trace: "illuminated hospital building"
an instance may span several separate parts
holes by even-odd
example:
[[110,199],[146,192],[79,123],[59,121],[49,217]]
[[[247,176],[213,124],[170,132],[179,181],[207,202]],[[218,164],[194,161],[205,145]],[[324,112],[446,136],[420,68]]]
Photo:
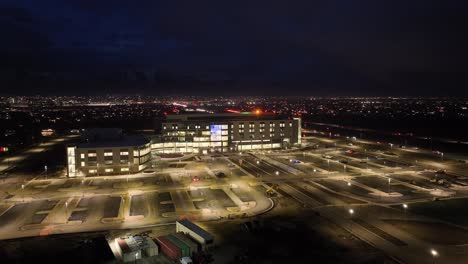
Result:
[[290,119],[268,114],[235,114],[231,113],[213,114],[203,114],[190,114],[168,115],[161,128],[161,135],[150,140],[142,136],[132,135],[124,135],[121,129],[110,128],[90,129],[83,131],[81,143],[67,146],[67,171],[69,177],[135,174],[151,167],[151,154],[172,153],[189,153],[202,154],[232,152],[252,150],[287,148],[301,144],[301,121],[299,117]]
[[82,135],[82,142],[78,144],[67,146],[67,171],[69,177],[92,176],[112,175],[133,174],[140,172],[150,166],[151,153],[150,146],[150,141],[142,136],[134,135],[130,136],[124,135],[120,129],[111,128],[87,129]]
[[168,115],[166,119],[162,124],[161,132],[161,136],[152,142],[151,147],[153,152],[158,153],[194,153],[203,154],[221,152],[285,148],[297,145],[301,143],[301,122],[300,118],[284,119],[272,114],[253,114],[249,113],[243,114],[224,113],[218,114],[204,114],[190,114]]

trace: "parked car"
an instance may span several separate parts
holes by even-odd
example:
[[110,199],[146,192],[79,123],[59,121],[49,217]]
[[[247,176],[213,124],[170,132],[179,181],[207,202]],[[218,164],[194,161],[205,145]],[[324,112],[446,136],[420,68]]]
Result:
[[215,176],[219,178],[223,178],[227,176],[226,175],[224,172],[217,172],[216,171]]

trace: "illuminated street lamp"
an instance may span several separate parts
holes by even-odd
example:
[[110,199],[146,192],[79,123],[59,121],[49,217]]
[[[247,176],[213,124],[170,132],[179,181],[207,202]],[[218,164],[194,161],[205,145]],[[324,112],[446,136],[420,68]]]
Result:
[[23,183],[21,186],[23,197],[23,203],[24,201],[24,190],[25,186]]
[[347,182],[347,185],[350,186],[352,185],[351,182]]
[[391,148],[392,150],[393,148],[393,143],[389,143],[389,144]]
[[258,160],[256,162],[258,166],[260,163],[260,161]]
[[68,212],[68,201],[66,201],[65,204],[65,217],[67,220],[68,223],[68,216],[67,218]]
[[349,209],[348,212],[349,212],[351,221],[350,222],[350,230],[352,234],[352,226],[353,222],[352,219],[354,212],[354,210],[353,209]]
[[279,171],[277,171],[274,173],[278,176],[279,175]]
[[405,218],[406,221],[407,219],[407,210],[408,206],[406,203],[402,205],[404,210]]
[[430,253],[433,258],[433,263],[435,263],[435,259],[439,256],[439,254],[435,249],[431,249],[430,252]]
[[45,179],[47,179],[47,173],[48,169],[47,165],[44,166],[45,174]]

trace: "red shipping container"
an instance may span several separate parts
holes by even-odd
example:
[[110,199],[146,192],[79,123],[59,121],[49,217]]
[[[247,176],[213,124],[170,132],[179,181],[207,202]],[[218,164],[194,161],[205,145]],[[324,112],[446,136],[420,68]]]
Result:
[[160,247],[160,251],[167,257],[172,260],[176,261],[180,259],[182,254],[180,249],[166,238],[161,236],[156,238],[156,242]]
[[125,240],[121,239],[117,239],[117,242],[119,246],[122,251],[122,252],[126,253],[130,251],[130,247],[129,249],[128,245]]

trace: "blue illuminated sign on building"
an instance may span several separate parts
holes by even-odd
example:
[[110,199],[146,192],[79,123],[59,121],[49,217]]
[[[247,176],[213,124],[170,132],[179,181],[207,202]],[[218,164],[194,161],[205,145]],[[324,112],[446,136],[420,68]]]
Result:
[[222,134],[221,129],[222,131],[222,126],[220,125],[210,125],[210,130],[211,136],[210,140],[213,141],[221,141],[221,136]]

